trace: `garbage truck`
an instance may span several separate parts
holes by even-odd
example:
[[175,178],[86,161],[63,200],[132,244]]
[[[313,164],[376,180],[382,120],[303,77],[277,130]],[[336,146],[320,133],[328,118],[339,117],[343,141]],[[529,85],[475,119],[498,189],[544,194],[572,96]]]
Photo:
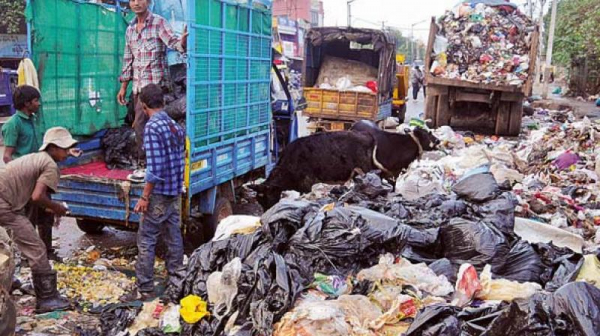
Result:
[[[534,72],[539,42],[538,25],[530,22],[519,13],[515,5],[508,2],[496,2],[466,1],[458,4],[454,11],[442,17],[436,23],[436,17],[432,18],[426,52],[425,69],[425,82],[427,86],[425,106],[426,119],[431,119],[433,128],[448,125],[452,127],[485,133],[510,136],[516,136],[520,133],[524,99],[531,94],[534,81]],[[461,31],[462,26],[470,28]],[[504,12],[499,14],[495,10]]]
[[[231,214],[237,188],[243,184],[265,176],[274,159],[274,131],[271,88],[272,81],[281,79],[272,63],[271,36],[271,3],[267,0],[240,2],[221,0],[205,0],[187,2],[188,40],[187,81],[185,127],[186,131],[185,190],[182,211],[184,236],[197,245],[213,233],[219,221]],[[108,169],[103,159],[101,140],[107,129],[121,127],[126,111],[116,101],[126,21],[117,9],[69,0],[50,0],[51,4],[31,1],[31,24],[36,41],[32,44],[33,62],[44,69],[40,71],[42,96],[44,100],[42,127],[65,126],[80,139],[80,148],[86,153],[76,160],[72,159],[63,167],[59,191],[52,199],[66,202],[80,229],[88,233],[99,233],[107,225],[128,229],[136,229],[141,216],[133,211],[145,185],[129,178],[130,170]],[[286,132],[288,143],[294,140],[296,124],[293,103],[278,103],[277,120],[284,120],[291,129]],[[80,22],[96,21],[104,28],[93,27],[83,28],[82,39],[75,35],[72,43],[66,44],[56,39],[57,35],[80,33]],[[69,20],[60,31],[51,25],[70,11],[86,18]],[[289,92],[278,100],[289,98]],[[60,7],[61,11],[47,10]]]
[[385,32],[380,30],[345,27],[315,27],[308,31],[305,38],[305,54],[303,68],[303,93],[306,103],[303,114],[308,117],[313,131],[331,131],[348,129],[354,121],[365,120],[379,121],[391,116],[393,95],[396,72],[396,49],[395,40]]

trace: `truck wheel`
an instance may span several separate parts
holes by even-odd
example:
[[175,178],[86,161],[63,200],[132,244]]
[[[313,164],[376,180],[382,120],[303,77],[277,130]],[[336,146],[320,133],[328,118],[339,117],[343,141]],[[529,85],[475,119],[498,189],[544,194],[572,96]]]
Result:
[[220,221],[233,214],[232,206],[229,200],[221,197],[217,199],[213,214],[205,216],[203,222],[203,227],[204,237],[206,241],[208,241],[213,238],[216,231],[218,225]]
[[96,234],[101,234],[105,226],[106,225],[101,222],[97,221],[88,219],[77,219],[76,222],[79,229],[87,234],[98,235]]

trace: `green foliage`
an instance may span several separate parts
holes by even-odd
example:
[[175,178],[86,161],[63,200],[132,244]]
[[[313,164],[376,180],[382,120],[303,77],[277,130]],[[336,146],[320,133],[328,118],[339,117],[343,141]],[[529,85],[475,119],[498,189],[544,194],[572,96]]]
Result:
[[[561,0],[558,5],[553,56],[557,63],[565,66],[569,66],[572,60],[579,57],[598,57],[600,53],[600,1],[596,0]],[[548,14],[545,19],[547,27],[550,20],[550,14]]]
[[19,32],[19,27],[24,20],[25,2],[24,0],[0,0],[0,11],[2,19],[0,23],[0,26],[4,27],[9,34],[14,34]]
[[[398,54],[404,54],[408,63],[412,62],[413,58],[411,45],[411,41],[410,37],[405,37],[400,30],[390,27],[386,27],[387,31],[396,39],[397,51]],[[418,57],[423,60],[425,59],[425,45],[420,41],[415,41],[414,45],[415,51],[415,59],[418,55]]]

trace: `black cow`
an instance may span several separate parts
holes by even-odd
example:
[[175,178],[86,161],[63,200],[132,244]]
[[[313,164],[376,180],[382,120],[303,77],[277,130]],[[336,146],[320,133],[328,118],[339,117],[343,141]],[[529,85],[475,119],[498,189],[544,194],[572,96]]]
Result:
[[294,190],[304,193],[310,192],[313,185],[319,183],[337,184],[345,182],[351,178],[354,173],[359,171],[366,172],[379,169],[389,178],[395,178],[426,150],[433,150],[440,141],[429,132],[422,129],[417,129],[408,135],[388,133],[377,128],[372,128],[368,122],[357,122],[351,131],[320,133],[298,139],[286,147],[279,161],[267,179],[264,183],[253,187],[257,192],[257,199],[264,209],[268,209],[279,201],[281,192],[287,190]]
[[386,177],[394,179],[403,171],[416,159],[420,158],[423,152],[433,150],[439,145],[440,141],[430,132],[417,126],[414,130],[405,129],[405,134],[401,134],[388,132],[382,130],[372,121],[363,120],[356,123],[351,127],[351,131],[357,132],[370,135],[374,138],[376,146],[372,154],[372,159],[374,164],[379,170],[383,171]]

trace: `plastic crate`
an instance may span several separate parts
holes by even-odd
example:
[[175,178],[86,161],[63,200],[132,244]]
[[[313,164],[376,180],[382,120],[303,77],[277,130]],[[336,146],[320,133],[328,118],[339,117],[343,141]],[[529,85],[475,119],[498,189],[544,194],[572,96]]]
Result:
[[[189,28],[191,42],[189,48],[187,132],[190,142],[190,192],[194,194],[223,182],[225,178],[233,178],[268,163],[269,133],[271,116],[270,93],[271,43],[271,11],[253,6],[253,0],[244,5],[225,0],[197,0],[188,4],[191,24]],[[239,157],[244,157],[246,164],[236,163]]]
[[329,90],[313,88],[304,88],[304,94],[307,104],[305,111],[305,115],[309,117],[345,121],[355,121],[364,119],[371,120],[379,120],[382,115],[377,100],[377,95],[373,93],[353,92],[342,92],[335,90]]

